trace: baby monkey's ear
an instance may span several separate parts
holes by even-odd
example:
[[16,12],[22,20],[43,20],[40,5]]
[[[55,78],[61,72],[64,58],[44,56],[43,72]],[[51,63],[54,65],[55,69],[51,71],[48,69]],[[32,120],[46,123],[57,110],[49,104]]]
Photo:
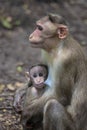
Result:
[[28,81],[30,81],[30,78],[28,70],[26,73],[25,71],[25,76]]

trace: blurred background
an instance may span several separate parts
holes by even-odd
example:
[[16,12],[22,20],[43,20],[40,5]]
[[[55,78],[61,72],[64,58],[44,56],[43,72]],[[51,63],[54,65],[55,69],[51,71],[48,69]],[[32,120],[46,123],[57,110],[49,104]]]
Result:
[[39,58],[39,51],[36,49],[32,49],[29,44],[28,38],[30,33],[32,32],[35,27],[35,24],[36,20],[37,20],[45,15],[50,12],[55,13],[57,13],[63,15],[68,22],[70,26],[70,30],[73,36],[78,40],[80,44],[86,48],[87,42],[87,1],[85,0],[8,0],[0,0],[0,83],[5,83],[17,81],[21,81],[25,80],[24,77],[24,71],[26,71],[28,67],[29,66],[36,62],[38,62]]
[[[68,21],[70,29],[70,31],[75,39],[79,41],[79,42],[82,46],[87,57],[87,0],[0,0],[0,91],[1,95],[2,93],[6,94],[7,92],[12,93],[14,93],[17,88],[21,86],[25,81],[26,83],[25,75],[25,71],[27,71],[28,67],[35,63],[39,61],[40,57],[40,50],[38,49],[34,49],[30,47],[28,39],[29,35],[33,30],[35,27],[35,21],[42,17],[48,13],[50,12],[52,13],[56,13],[62,15]],[[16,126],[11,128],[12,124],[7,123],[7,125],[4,130],[9,129],[9,125],[11,125],[10,130],[16,130],[20,128]],[[5,125],[6,125],[6,124],[7,117],[6,119],[4,118]],[[1,96],[0,100],[2,103],[3,99]],[[5,103],[6,105],[6,101],[5,99]],[[4,116],[0,116],[1,117],[3,117]],[[1,114],[2,115],[2,111]]]

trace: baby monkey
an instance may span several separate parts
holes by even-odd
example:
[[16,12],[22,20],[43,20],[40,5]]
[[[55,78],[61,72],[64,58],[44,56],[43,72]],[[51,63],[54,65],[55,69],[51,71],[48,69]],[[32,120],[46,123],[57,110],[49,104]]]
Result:
[[[35,128],[35,126],[38,127],[38,122],[40,121],[41,123],[42,117],[43,115],[36,116],[31,119],[28,121],[28,116],[29,116],[28,114],[26,118],[23,117],[23,113],[26,109],[27,108],[30,106],[33,101],[39,98],[44,94],[48,87],[45,83],[46,80],[48,76],[48,70],[47,66],[42,64],[38,64],[38,65],[33,66],[28,70],[30,71],[26,73],[27,78],[29,82],[28,86],[29,84],[29,87],[27,89],[24,101],[23,109],[22,114],[22,122],[24,129],[26,129],[31,126]],[[29,114],[31,111],[30,109],[30,112],[28,108]],[[33,126],[32,125],[33,123]]]
[[[40,64],[32,66],[29,70],[30,71],[26,73],[26,77],[27,77],[29,83],[28,84],[29,87],[28,88],[26,94],[26,99],[28,96],[28,103],[29,101],[29,100],[33,98],[37,98],[41,96],[42,96],[43,92],[44,94],[45,89],[47,89],[47,84],[46,86],[45,82],[48,76],[48,70],[47,66],[42,64]],[[25,103],[27,101],[25,98]]]
[[[26,88],[26,92],[25,89],[25,87],[23,86],[24,88],[21,92],[21,94],[18,93],[17,96],[15,94],[14,98],[14,102],[13,106],[16,106],[14,107],[17,112],[20,113],[22,112],[24,104],[28,105],[31,101],[32,100],[36,98],[39,98],[44,92],[47,88],[47,84],[46,86],[45,81],[47,79],[48,75],[48,67],[46,65],[40,64],[36,64],[38,65],[35,65],[28,69],[30,70],[27,72],[26,73],[26,77],[28,81],[28,82],[29,83],[25,84]],[[16,100],[17,102],[17,103],[15,102]]]

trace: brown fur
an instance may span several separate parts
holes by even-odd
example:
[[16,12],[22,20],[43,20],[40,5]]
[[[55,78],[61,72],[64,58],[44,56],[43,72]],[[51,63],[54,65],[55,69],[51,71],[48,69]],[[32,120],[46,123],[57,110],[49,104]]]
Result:
[[[73,39],[68,30],[69,30],[67,25],[63,18],[58,15],[52,14],[50,15],[45,17],[38,21],[37,22],[37,29],[30,35],[29,39],[32,47],[41,48],[42,50],[42,61],[48,66],[49,70],[49,75],[51,83],[51,85],[49,88],[42,97],[37,100],[37,99],[34,100],[31,105],[26,108],[24,113],[24,117],[28,115],[29,115],[29,118],[37,114],[43,113],[43,126],[44,130],[54,130],[52,129],[59,130],[87,130],[87,68],[86,59],[83,51],[80,45]],[[42,27],[42,30],[39,30],[38,26]]]

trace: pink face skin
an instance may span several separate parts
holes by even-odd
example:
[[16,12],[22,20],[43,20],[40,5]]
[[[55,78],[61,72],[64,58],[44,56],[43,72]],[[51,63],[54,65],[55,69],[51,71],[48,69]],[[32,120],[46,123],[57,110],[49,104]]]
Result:
[[40,76],[42,77],[38,76],[34,79],[34,81],[36,85],[40,84],[44,82],[44,77]]
[[34,86],[37,88],[43,88],[44,84],[44,82],[46,79],[47,71],[45,67],[43,66],[36,66],[32,68],[31,68],[30,72],[30,76]]
[[37,88],[43,88],[44,86],[44,78],[43,77],[39,77],[37,76],[34,80],[34,87]]

